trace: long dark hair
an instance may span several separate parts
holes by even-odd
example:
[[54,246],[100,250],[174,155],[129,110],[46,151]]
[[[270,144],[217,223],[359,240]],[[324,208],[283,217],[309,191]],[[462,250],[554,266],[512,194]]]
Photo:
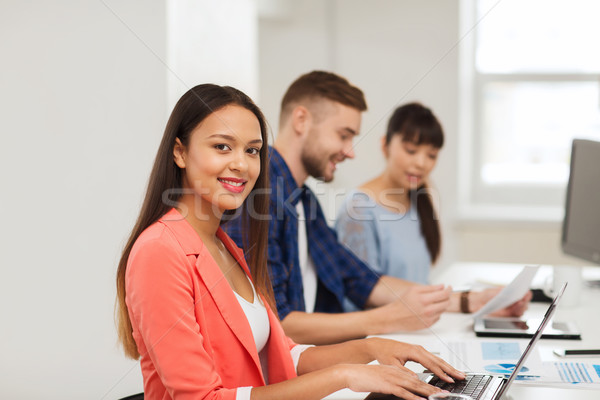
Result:
[[[240,106],[252,112],[259,121],[263,143],[260,153],[260,174],[251,193],[253,204],[252,214],[243,220],[248,221],[244,242],[246,255],[257,292],[265,296],[270,304],[274,304],[272,288],[267,270],[266,251],[268,236],[268,220],[264,218],[256,218],[268,214],[269,198],[267,194],[269,186],[268,167],[267,125],[262,112],[247,95],[232,87],[204,84],[195,87],[186,92],[176,104],[166,126],[150,176],[145,198],[138,218],[125,246],[118,265],[117,278],[117,298],[116,309],[118,334],[126,355],[137,360],[140,355],[132,335],[132,327],[125,301],[126,291],[125,278],[128,258],[135,242],[142,232],[170,210],[172,206],[181,196],[182,182],[183,171],[174,163],[173,150],[177,137],[184,146],[188,145],[192,132],[206,117],[225,106],[232,105]],[[243,217],[247,212],[245,207],[241,207]]]
[[[400,135],[403,142],[410,142],[418,145],[429,144],[438,149],[442,147],[444,142],[443,130],[438,120],[430,109],[418,103],[408,103],[396,109],[389,120],[385,139],[388,146],[394,135]],[[438,259],[441,248],[441,236],[437,213],[434,208],[429,188],[424,184],[414,190],[409,191],[409,197],[413,206],[416,205],[421,225],[421,233],[425,239],[433,264]]]

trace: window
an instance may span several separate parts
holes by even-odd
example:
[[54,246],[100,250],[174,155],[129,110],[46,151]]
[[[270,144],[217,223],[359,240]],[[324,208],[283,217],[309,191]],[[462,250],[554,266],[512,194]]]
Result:
[[554,219],[560,218],[566,184],[568,177],[571,140],[576,137],[600,140],[600,51],[598,51],[600,3],[596,0],[573,0],[568,2],[561,0],[469,0],[463,2],[463,29],[471,32],[463,45],[462,66],[467,72],[463,87],[470,91],[462,105],[468,110],[463,117],[464,128],[470,133],[463,138],[469,142],[464,148],[472,153],[468,167],[470,184],[462,201],[473,206],[493,205],[519,209],[530,217],[545,219],[541,214],[549,209],[555,210]]

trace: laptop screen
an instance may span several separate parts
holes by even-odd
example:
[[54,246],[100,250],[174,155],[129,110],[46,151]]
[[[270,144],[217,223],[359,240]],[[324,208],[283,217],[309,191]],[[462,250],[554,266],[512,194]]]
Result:
[[541,337],[543,331],[553,315],[557,305],[568,283],[565,282],[549,307],[540,325],[527,346],[525,350],[516,364],[514,369],[505,384],[498,393],[498,395],[494,398],[500,399],[518,375],[519,372],[537,342]]

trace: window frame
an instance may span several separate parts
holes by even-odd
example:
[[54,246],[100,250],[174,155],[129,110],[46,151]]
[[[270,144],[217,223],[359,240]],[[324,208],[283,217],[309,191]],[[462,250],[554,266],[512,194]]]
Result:
[[546,184],[538,185],[511,183],[486,184],[481,177],[481,169],[483,165],[483,97],[485,86],[490,83],[521,82],[591,82],[600,85],[600,74],[592,73],[555,72],[549,73],[482,73],[476,69],[477,26],[481,21],[476,21],[478,0],[460,0],[460,17],[459,25],[465,33],[460,39],[459,52],[459,140],[458,160],[459,166],[458,195],[458,220],[496,220],[522,222],[558,222],[562,220],[566,185]]

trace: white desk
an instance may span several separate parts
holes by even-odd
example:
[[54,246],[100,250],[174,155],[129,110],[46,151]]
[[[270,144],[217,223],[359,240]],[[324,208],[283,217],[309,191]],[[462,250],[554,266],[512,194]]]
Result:
[[[591,289],[585,286],[578,306],[568,308],[559,306],[554,317],[557,320],[574,320],[582,332],[582,341],[566,340],[540,340],[536,346],[544,361],[563,360],[551,354],[553,348],[600,348],[600,288]],[[457,263],[433,278],[433,283],[443,283],[457,285],[471,284],[478,282],[490,282],[507,283],[520,271],[521,265],[505,264]],[[432,340],[448,341],[459,340],[475,340],[476,337],[472,330],[472,319],[468,315],[453,313],[445,313],[440,320],[430,329],[404,334],[382,335],[381,336],[406,342],[420,344],[431,343]],[[512,385],[508,392],[508,396],[513,399],[539,399],[550,400],[567,399],[596,400],[600,399],[600,390],[546,388],[538,386],[529,386],[519,381]],[[363,399],[367,394],[355,393],[346,389],[330,395],[326,399],[348,400]],[[532,303],[525,316],[541,318],[548,307],[548,303]],[[547,276],[551,274],[551,268],[543,265],[534,280],[534,286],[541,285]],[[600,267],[584,268],[584,278],[600,278]],[[569,358],[569,361],[596,361],[600,364],[600,358]],[[526,343],[529,339],[511,339],[512,341],[521,340]]]

